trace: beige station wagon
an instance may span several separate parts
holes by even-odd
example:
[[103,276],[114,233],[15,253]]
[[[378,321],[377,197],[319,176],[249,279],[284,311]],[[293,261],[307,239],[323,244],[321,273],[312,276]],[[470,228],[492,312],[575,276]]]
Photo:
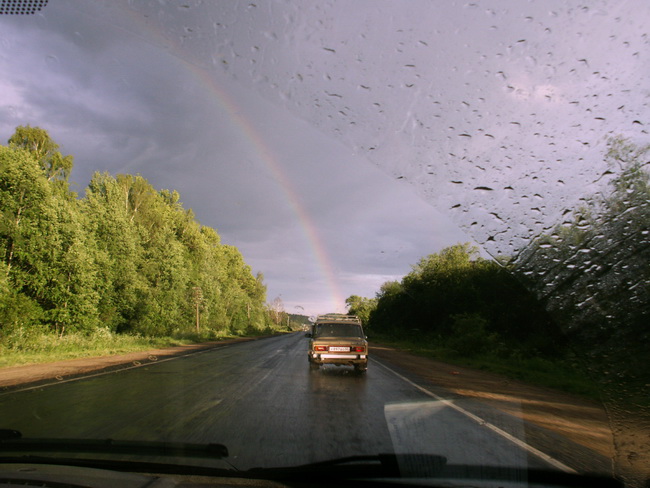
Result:
[[366,372],[368,360],[368,344],[359,318],[351,315],[336,314],[320,315],[313,325],[311,333],[306,334],[310,339],[308,357],[310,369],[316,370],[323,364],[333,364],[337,366],[353,366],[357,372]]

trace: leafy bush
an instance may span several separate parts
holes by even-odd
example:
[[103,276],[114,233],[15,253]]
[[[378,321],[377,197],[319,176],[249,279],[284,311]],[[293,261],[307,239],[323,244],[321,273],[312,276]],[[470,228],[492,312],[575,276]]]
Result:
[[447,347],[463,357],[473,357],[488,352],[494,351],[498,345],[498,334],[487,332],[488,321],[476,313],[467,313],[465,314],[458,314],[451,316],[452,324],[452,331],[446,342]]
[[[565,339],[541,303],[500,264],[479,257],[478,249],[467,243],[455,245],[421,259],[402,280],[384,283],[377,294],[376,303],[370,312],[369,327],[377,332],[403,336],[438,337],[445,348],[455,350],[457,354],[471,357],[488,352],[503,354],[516,350],[553,357],[562,354]],[[354,296],[348,299],[348,305],[358,305],[363,300]]]

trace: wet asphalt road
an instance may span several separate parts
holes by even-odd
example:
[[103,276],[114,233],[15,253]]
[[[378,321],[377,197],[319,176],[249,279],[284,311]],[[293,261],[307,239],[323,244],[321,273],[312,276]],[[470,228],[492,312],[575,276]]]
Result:
[[229,462],[238,468],[286,466],[360,454],[397,453],[444,454],[450,463],[544,467],[555,461],[541,459],[539,453],[526,447],[527,430],[521,421],[483,406],[456,398],[450,403],[440,400],[450,396],[433,385],[425,385],[426,391],[395,371],[393,367],[372,359],[367,374],[357,374],[351,368],[326,366],[315,372],[310,371],[306,357],[308,340],[300,333],[229,345],[140,367],[24,391],[16,391],[0,395],[0,427],[20,430],[24,437],[108,438],[124,440],[152,440],[226,444],[230,453]]

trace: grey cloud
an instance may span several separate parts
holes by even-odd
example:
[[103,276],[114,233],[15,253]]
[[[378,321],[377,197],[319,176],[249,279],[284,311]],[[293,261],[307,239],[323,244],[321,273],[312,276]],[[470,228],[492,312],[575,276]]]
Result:
[[[418,258],[456,241],[460,234],[402,184],[378,171],[341,139],[325,137],[319,124],[304,120],[237,80],[246,74],[261,74],[250,66],[230,76],[240,62],[249,62],[252,47],[241,44],[249,34],[262,51],[274,45],[273,36],[286,32],[283,17],[261,12],[247,32],[232,32],[248,15],[221,3],[203,20],[186,11],[176,12],[174,5],[85,2],[56,2],[40,20],[23,31],[15,20],[0,19],[22,51],[8,51],[0,60],[3,84],[19,97],[20,107],[6,108],[9,101],[0,99],[0,126],[8,138],[16,125],[29,123],[47,128],[65,152],[75,155],[73,178],[83,190],[93,171],[140,173],[157,188],[178,189],[185,208],[192,208],[201,223],[216,228],[225,243],[237,246],[253,269],[265,273],[269,298],[281,295],[289,311],[300,305],[309,313],[342,310],[343,303],[333,303],[332,276],[342,293],[372,296],[384,278],[394,278],[406,273]],[[268,63],[274,55],[280,69],[288,60],[269,51],[259,61]],[[294,73],[287,73],[281,85],[299,83]],[[178,21],[177,15],[188,16],[186,23]],[[193,25],[191,33],[182,26]]]

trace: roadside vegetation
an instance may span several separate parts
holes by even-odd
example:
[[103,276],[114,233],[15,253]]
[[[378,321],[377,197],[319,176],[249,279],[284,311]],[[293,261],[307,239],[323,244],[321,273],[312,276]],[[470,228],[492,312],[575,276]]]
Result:
[[608,179],[607,190],[584,196],[581,207],[566,212],[561,223],[534,241],[512,262],[512,266],[550,311],[572,342],[582,344],[586,359],[611,403],[645,410],[646,421],[650,420],[650,356],[647,351],[650,340],[650,178],[649,170],[650,144],[640,145],[619,136],[609,139],[608,150],[604,156],[610,169],[600,177]]
[[531,385],[546,387],[600,401],[602,400],[602,394],[598,383],[589,372],[585,364],[572,353],[568,353],[565,358],[561,359],[536,356],[525,357],[514,355],[502,355],[489,352],[464,356],[459,354],[454,350],[438,345],[433,341],[410,338],[400,338],[392,334],[378,333],[372,333],[370,340],[375,343],[396,348],[400,350],[446,363],[499,374],[511,379],[521,381]]
[[516,280],[508,269],[493,261],[481,258],[477,248],[468,243],[454,245],[421,259],[402,280],[384,283],[374,299],[352,296],[347,299],[349,312],[361,316],[371,340],[445,362],[491,371],[533,384],[550,387],[594,398],[598,398],[598,390],[574,351],[568,346],[566,337],[535,296]]
[[591,396],[599,395],[612,403],[650,411],[650,362],[647,347],[650,337],[650,179],[647,169],[650,145],[640,147],[621,137],[610,139],[605,159],[615,171],[606,172],[602,178],[610,178],[606,190],[594,195],[585,195],[580,208],[565,210],[561,221],[550,232],[535,239],[517,256],[493,261],[480,258],[478,250],[469,244],[458,244],[421,259],[402,280],[384,283],[373,298],[352,296],[347,299],[348,311],[361,317],[371,338],[441,360],[490,370],[533,383]]
[[455,245],[421,259],[402,280],[384,283],[372,301],[353,296],[346,300],[350,311],[366,318],[368,329],[375,333],[431,344],[451,357],[470,358],[489,353],[504,357],[523,357],[533,355],[556,359],[562,357],[567,341],[554,321],[534,295],[518,282],[507,269],[493,261],[481,258],[477,248],[467,243]]
[[4,337],[0,350],[0,367],[16,366],[20,365],[52,362],[61,360],[88,357],[96,357],[142,351],[158,348],[189,344],[193,341],[171,338],[146,337],[131,335],[117,334],[106,329],[98,329],[90,333],[81,334],[77,333],[66,334],[62,336],[54,336],[49,333],[35,331],[27,329],[23,329],[13,334]]
[[[213,341],[218,341],[243,337],[226,331],[209,330],[200,333],[192,332],[170,336],[159,337],[117,333],[104,328],[99,328],[89,333],[71,333],[54,336],[50,333],[31,329],[22,329],[13,334],[4,337],[0,347],[0,368],[4,367],[43,363],[80,358],[109,356]],[[251,331],[243,335],[247,337],[279,333],[274,329]]]
[[266,304],[266,288],[261,274],[254,275],[236,247],[222,243],[216,230],[199,224],[191,209],[184,209],[177,191],[154,189],[142,175],[95,173],[82,198],[70,189],[68,179],[73,166],[73,156],[63,156],[45,129],[27,126],[18,127],[5,146],[0,146],[0,357],[0,365],[9,363],[11,355],[19,362],[38,357],[60,358],[94,354],[93,350],[109,353],[231,336],[255,335],[289,329],[289,323],[281,306]]

